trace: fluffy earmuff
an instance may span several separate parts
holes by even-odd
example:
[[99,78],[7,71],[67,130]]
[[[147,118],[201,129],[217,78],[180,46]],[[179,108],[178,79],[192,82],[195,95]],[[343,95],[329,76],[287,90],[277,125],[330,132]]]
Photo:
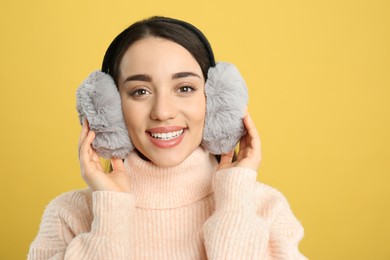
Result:
[[[202,145],[213,154],[222,154],[227,153],[234,148],[240,139],[245,133],[245,128],[242,120],[245,115],[246,106],[248,101],[248,95],[245,82],[236,67],[230,63],[218,62],[215,67],[211,67],[208,72],[208,78],[205,85],[206,105],[206,110],[205,125],[203,134]],[[108,158],[125,158],[134,148],[130,140],[124,120],[121,108],[121,102],[118,90],[111,76],[100,71],[93,71],[77,90],[77,110],[79,114],[80,123],[85,116],[89,123],[90,129],[96,133],[96,137],[92,144],[93,147],[101,157]]]
[[77,90],[77,110],[79,114],[80,124],[86,116],[90,129],[95,132],[96,136],[92,144],[93,147],[100,156],[107,159],[112,158],[126,158],[129,153],[134,149],[129,137],[122,113],[120,96],[116,86],[111,76],[100,71],[93,71]]
[[208,72],[208,78],[205,85],[206,103],[206,112],[205,125],[203,133],[202,146],[214,154],[225,154],[231,151],[237,144],[240,139],[245,133],[245,128],[242,120],[245,115],[248,98],[247,88],[244,80],[236,67],[232,64],[223,62],[218,62],[215,67],[211,67]]

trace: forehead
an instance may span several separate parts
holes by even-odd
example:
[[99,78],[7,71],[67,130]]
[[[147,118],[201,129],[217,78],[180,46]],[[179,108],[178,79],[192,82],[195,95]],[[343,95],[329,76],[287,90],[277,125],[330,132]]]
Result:
[[191,53],[182,46],[172,41],[166,39],[155,37],[148,37],[135,42],[127,49],[120,63],[120,71],[122,75],[128,73],[152,73],[154,70],[175,72],[182,71],[194,71],[201,74],[201,68]]

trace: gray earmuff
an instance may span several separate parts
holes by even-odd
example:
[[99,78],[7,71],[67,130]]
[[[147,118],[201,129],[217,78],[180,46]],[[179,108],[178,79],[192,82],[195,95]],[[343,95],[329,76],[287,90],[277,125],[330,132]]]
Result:
[[238,70],[233,64],[222,62],[218,62],[215,67],[211,67],[208,71],[208,78],[205,85],[206,103],[206,113],[205,124],[203,133],[202,146],[213,154],[225,154],[231,151],[237,144],[246,131],[242,120],[245,115],[248,101],[248,94],[245,82]]
[[[203,134],[202,145],[213,154],[223,154],[227,153],[233,149],[245,133],[245,128],[242,120],[245,115],[248,98],[247,88],[245,82],[236,67],[230,63],[218,62],[215,67],[211,67],[208,72],[208,78],[205,85],[206,105],[206,112],[205,125]],[[130,140],[124,120],[121,108],[121,101],[119,93],[115,84],[111,76],[100,71],[93,71],[77,90],[77,110],[79,114],[80,123],[86,117],[89,123],[90,129],[96,133],[96,137],[92,144],[93,147],[101,157],[108,158],[125,158],[134,148]]]
[[120,96],[114,81],[111,76],[100,71],[93,71],[78,89],[76,94],[77,108],[81,124],[86,116],[90,129],[95,132],[96,136],[93,141],[92,146],[101,157],[108,159],[113,157],[118,158],[126,158],[129,153],[134,149],[129,137],[122,113]]

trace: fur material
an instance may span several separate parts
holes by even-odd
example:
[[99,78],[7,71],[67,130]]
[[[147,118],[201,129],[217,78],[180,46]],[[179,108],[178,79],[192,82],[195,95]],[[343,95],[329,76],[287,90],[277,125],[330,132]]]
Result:
[[111,76],[100,71],[93,71],[77,90],[77,110],[79,114],[80,123],[86,117],[89,123],[90,129],[96,133],[96,137],[92,144],[93,147],[100,156],[108,159],[113,157],[118,158],[126,158],[129,153],[133,150],[133,146],[130,140],[124,120],[121,108],[121,103],[119,93],[115,84]]
[[[206,103],[206,116],[202,142],[202,146],[214,154],[223,154],[227,153],[233,149],[245,133],[245,128],[242,120],[245,114],[246,107],[248,100],[248,95],[245,82],[236,67],[229,63],[218,62],[215,67],[211,67],[208,72],[208,79],[205,85]],[[134,148],[130,140],[122,114],[120,96],[116,86],[111,76],[100,71],[95,71],[83,82],[77,91],[77,110],[79,114],[80,123],[86,117],[92,130],[96,133],[96,137],[92,144],[93,147],[101,157],[108,158],[114,157],[119,158],[125,158]]]
[[205,86],[205,93],[207,99],[205,125],[203,135],[202,145],[213,154],[225,154],[232,150],[237,144],[246,131],[242,120],[246,112],[246,107],[248,100],[248,94],[246,85],[244,80],[235,66],[229,63],[219,62],[215,67],[211,67],[208,72],[208,79]]

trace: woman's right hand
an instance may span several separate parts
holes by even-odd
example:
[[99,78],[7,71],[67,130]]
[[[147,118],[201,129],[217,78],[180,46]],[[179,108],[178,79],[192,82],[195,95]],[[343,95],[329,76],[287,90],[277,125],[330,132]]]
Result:
[[95,133],[89,129],[88,121],[84,119],[78,145],[79,159],[82,177],[84,180],[93,191],[107,191],[130,192],[130,180],[126,172],[122,159],[112,158],[111,161],[113,171],[109,173],[104,173],[100,158],[96,152],[92,147],[92,142],[95,137]]

